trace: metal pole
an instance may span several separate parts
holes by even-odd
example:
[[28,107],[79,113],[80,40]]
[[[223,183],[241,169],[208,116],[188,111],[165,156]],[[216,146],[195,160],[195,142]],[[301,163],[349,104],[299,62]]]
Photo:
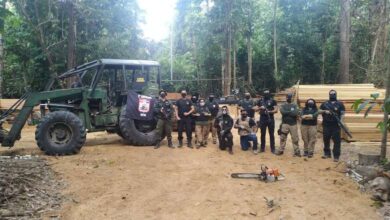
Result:
[[173,80],[173,25],[171,25],[171,35],[170,50],[170,79]]

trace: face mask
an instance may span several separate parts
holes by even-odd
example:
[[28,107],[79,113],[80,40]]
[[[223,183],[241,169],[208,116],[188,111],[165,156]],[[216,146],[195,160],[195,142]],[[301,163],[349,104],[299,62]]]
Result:
[[186,93],[181,93],[181,95],[184,99],[187,95]]
[[209,97],[209,101],[212,102],[214,99],[214,97]]
[[308,102],[308,107],[312,107],[310,108],[314,107],[314,103],[312,102]]
[[200,106],[204,106],[206,104],[204,102],[200,102]]
[[270,94],[271,93],[268,92],[264,93],[264,98],[268,99],[269,97],[270,99]]
[[246,99],[250,99],[250,95],[246,95],[245,97]]
[[290,94],[288,94],[286,98],[287,103],[291,103],[292,101],[292,95]]
[[226,109],[225,111],[224,109],[222,112],[223,115],[226,115],[227,113]]
[[161,99],[162,98],[165,98],[167,96],[165,95],[167,94],[164,93],[160,94]]
[[329,94],[329,100],[332,101],[336,101],[337,99],[337,95],[335,94]]
[[198,98],[195,97],[191,98],[191,101],[194,103],[198,102],[197,101],[197,99]]

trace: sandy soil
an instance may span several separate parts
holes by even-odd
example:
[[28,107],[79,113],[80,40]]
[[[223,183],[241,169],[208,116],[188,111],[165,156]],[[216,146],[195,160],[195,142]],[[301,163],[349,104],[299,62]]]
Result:
[[[170,149],[165,146],[157,150],[150,147],[133,147],[124,145],[118,136],[104,133],[88,134],[87,144],[78,155],[63,157],[47,157],[52,167],[67,184],[64,194],[68,199],[60,213],[61,219],[260,219],[380,219],[368,195],[360,192],[357,185],[340,172],[339,166],[330,160],[321,160],[321,142],[317,144],[316,155],[313,159],[296,158],[292,157],[292,146],[288,146],[287,154],[277,157],[268,152],[257,155],[239,150],[237,135],[235,137],[234,156],[220,150],[211,143],[207,148],[195,149]],[[254,180],[245,180],[231,179],[230,174],[234,172],[258,172],[261,164],[279,168],[286,175],[286,180],[273,183],[265,183]],[[34,128],[29,127],[23,130],[22,138],[13,149],[1,149],[0,153],[6,151],[13,151],[17,154],[37,154],[43,156],[36,146],[34,138]],[[272,209],[268,208],[264,198],[274,199],[276,206]]]

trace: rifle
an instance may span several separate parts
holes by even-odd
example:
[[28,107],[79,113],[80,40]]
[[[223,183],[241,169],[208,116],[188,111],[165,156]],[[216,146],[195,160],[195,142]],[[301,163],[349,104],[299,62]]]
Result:
[[327,110],[331,113],[332,116],[336,119],[337,123],[342,130],[349,136],[347,137],[353,138],[352,135],[348,129],[344,124],[333,110],[331,110],[331,109],[327,104],[326,102],[324,105],[324,106],[326,109]]

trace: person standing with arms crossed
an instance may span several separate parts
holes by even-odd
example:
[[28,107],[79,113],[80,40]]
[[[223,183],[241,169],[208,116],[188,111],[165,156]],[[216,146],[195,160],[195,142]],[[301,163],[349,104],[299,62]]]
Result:
[[193,105],[191,100],[187,98],[187,94],[186,90],[182,90],[181,93],[182,98],[176,101],[176,112],[175,110],[177,121],[178,119],[178,139],[179,143],[178,147],[181,148],[183,145],[183,131],[185,128],[187,140],[187,147],[192,148],[192,137],[191,114],[193,113],[194,109]]
[[266,133],[268,127],[268,129],[270,140],[270,148],[272,153],[275,153],[275,139],[274,135],[275,127],[275,123],[274,114],[278,112],[278,109],[277,102],[271,97],[269,89],[265,89],[263,93],[264,97],[258,101],[257,106],[257,108],[259,111],[260,116],[259,125],[261,132],[261,145],[260,152],[265,152],[266,138]]
[[302,110],[301,115],[302,122],[301,120],[301,133],[302,139],[304,143],[304,156],[310,158],[314,157],[313,156],[317,137],[317,125],[318,109],[316,103],[314,99],[308,99],[305,104],[305,106]]
[[251,99],[251,96],[249,92],[245,92],[245,98],[239,101],[238,106],[240,110],[245,110],[247,114],[247,116],[253,119],[254,119],[255,116],[255,112],[254,107],[255,109],[255,104],[254,100]]
[[277,155],[282,155],[284,152],[287,140],[288,135],[289,133],[291,134],[292,142],[294,150],[294,157],[301,157],[301,155],[299,147],[299,141],[297,121],[299,114],[299,107],[294,103],[292,103],[292,99],[293,95],[291,93],[287,94],[286,99],[287,103],[282,105],[280,109],[280,111],[282,115],[282,122],[280,130],[278,133],[280,134],[280,148],[276,154]]

